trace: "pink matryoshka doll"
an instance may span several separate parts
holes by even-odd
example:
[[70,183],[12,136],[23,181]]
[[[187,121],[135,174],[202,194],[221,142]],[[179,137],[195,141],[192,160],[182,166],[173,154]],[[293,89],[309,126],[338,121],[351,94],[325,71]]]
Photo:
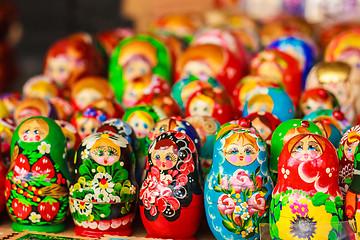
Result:
[[224,124],[234,119],[234,110],[233,103],[231,97],[227,94],[225,90],[219,87],[212,88],[206,88],[195,92],[188,100],[185,113],[185,117],[197,115],[214,117],[220,124]]
[[342,233],[342,227],[340,224],[343,218],[343,212],[342,208],[343,204],[342,198],[338,183],[339,162],[335,148],[325,137],[316,134],[307,133],[297,135],[290,139],[284,146],[279,158],[278,169],[279,173],[278,177],[278,181],[274,189],[273,196],[271,203],[270,228],[270,232],[272,239],[294,239],[298,240],[303,239],[314,240],[341,239]]
[[284,52],[274,49],[267,49],[260,52],[251,60],[250,65],[250,73],[254,75],[260,75],[276,79],[282,82],[285,88],[286,93],[288,94],[296,108],[300,99],[301,91],[301,72],[297,60],[288,54]]
[[96,108],[90,107],[88,107],[81,111],[75,112],[71,119],[71,124],[75,127],[81,138],[82,139],[83,139],[93,133],[95,133],[96,128],[103,122],[107,120],[108,118],[107,114],[103,112],[103,111]]
[[146,167],[146,177],[140,189],[140,213],[142,221],[149,237],[156,238],[187,239],[193,239],[202,219],[204,209],[203,192],[198,171],[197,161],[198,156],[195,145],[191,139],[186,134],[175,131],[169,131],[161,134],[150,144]]
[[66,89],[70,87],[81,77],[92,75],[102,75],[104,71],[104,64],[101,56],[93,44],[93,41],[88,33],[76,33],[60,40],[54,43],[49,49],[46,55],[44,65],[44,75],[48,76],[62,89]]
[[354,157],[355,151],[359,143],[360,135],[360,126],[356,125],[347,130],[341,138],[340,143],[338,150],[338,155],[340,160],[339,175],[339,179],[340,189],[342,193],[344,198],[345,198],[347,192],[351,184],[353,176],[354,168]]

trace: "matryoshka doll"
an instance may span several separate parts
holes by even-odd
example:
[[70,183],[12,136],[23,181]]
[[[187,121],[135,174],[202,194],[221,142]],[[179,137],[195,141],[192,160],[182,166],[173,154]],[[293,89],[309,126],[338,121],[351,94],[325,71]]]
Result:
[[[68,90],[79,78],[91,75],[101,76],[104,72],[104,63],[102,57],[93,44],[93,41],[90,35],[86,33],[77,33],[59,40],[50,47],[46,55],[44,63],[44,75],[48,76],[62,89]],[[64,92],[64,96],[68,96],[69,93]]]
[[[66,148],[67,150],[66,155],[67,165],[72,177],[74,176],[74,161],[73,161],[75,154],[76,151],[81,142],[81,138],[76,129],[72,124],[66,121],[62,120],[55,120],[56,123],[60,126],[63,133],[65,137],[66,143]],[[70,179],[73,180],[73,179],[74,178]]]
[[313,133],[323,135],[321,129],[314,123],[310,121],[299,119],[292,119],[282,123],[277,127],[273,133],[271,140],[271,152],[270,163],[269,165],[271,174],[274,182],[276,183],[277,176],[278,172],[278,162],[280,154],[285,144],[293,137],[299,134],[304,133]]
[[13,118],[16,124],[19,125],[21,122],[30,117],[38,116],[49,117],[47,118],[57,119],[57,113],[55,107],[50,103],[46,100],[39,98],[24,98],[16,107]]
[[127,236],[131,234],[132,230],[131,226],[134,218],[138,199],[137,200],[138,187],[134,178],[134,155],[127,140],[118,134],[107,132],[105,133],[95,133],[85,138],[77,150],[74,160],[75,166],[75,179],[70,188],[70,211],[76,226],[74,230],[77,235],[99,238],[106,234]]
[[198,134],[200,138],[201,146],[201,150],[199,155],[201,166],[202,171],[205,179],[209,173],[213,157],[214,143],[215,145],[217,131],[220,129],[220,124],[215,118],[207,116],[202,116],[196,115],[194,116],[190,116],[184,119],[187,121],[194,127]]
[[121,104],[125,93],[125,89],[132,90],[127,85],[135,80],[141,81],[141,78],[148,75],[145,80],[152,80],[153,74],[157,78],[161,79],[168,83],[171,83],[171,59],[170,54],[165,45],[159,39],[146,35],[135,35],[135,36],[127,38],[120,42],[118,46],[114,50],[110,60],[109,71],[109,80],[115,92],[116,98]]
[[74,110],[73,106],[69,103],[69,101],[63,98],[59,97],[51,97],[49,101],[51,104],[55,109],[58,116],[57,115],[57,119],[67,121],[70,117],[73,114]]
[[234,119],[234,108],[232,100],[225,90],[219,87],[215,87],[213,88],[207,88],[196,91],[189,99],[186,106],[185,113],[185,117],[197,115],[214,117],[220,124],[224,124]]
[[148,234],[148,237],[157,238],[186,239],[193,239],[202,219],[204,210],[203,191],[198,170],[198,156],[195,145],[191,139],[186,134],[175,131],[169,131],[161,134],[153,141],[149,148],[146,167],[146,177],[140,189],[140,213],[143,224]]
[[297,60],[288,54],[284,52],[274,49],[267,49],[260,52],[251,60],[250,65],[250,73],[253,75],[260,75],[265,76],[271,78],[277,79],[283,83],[286,92],[291,99],[296,108],[300,99],[301,91],[301,72]]
[[315,240],[342,239],[342,227],[341,222],[343,218],[343,212],[342,208],[343,204],[342,198],[338,183],[339,161],[334,146],[324,137],[316,134],[304,133],[293,137],[286,143],[281,153],[279,160],[279,170],[278,181],[274,189],[273,196],[271,201],[270,228],[270,232],[272,239],[294,239],[298,240],[303,239]]
[[212,232],[217,239],[260,239],[259,224],[267,221],[268,213],[273,185],[268,167],[266,145],[264,141],[254,128],[250,127],[250,121],[245,123],[225,125],[218,132],[214,148],[213,162],[205,186],[205,209],[208,223]]
[[61,129],[53,120],[40,116],[30,118],[24,121],[18,126],[13,135],[11,145],[11,164],[6,179],[6,186],[5,195],[7,203],[7,208],[10,218],[14,221],[11,228],[15,231],[21,231],[26,230],[44,232],[60,232],[64,230],[66,226],[64,222],[67,214],[69,204],[68,195],[67,181],[70,181],[70,173],[67,167],[66,160],[66,141]]
[[[333,110],[321,109],[323,110],[318,110],[307,115],[303,117],[304,119],[312,121],[318,121],[324,119],[328,119],[343,133],[352,127],[349,121],[344,115],[342,111],[338,109]],[[338,144],[334,145],[338,147]]]
[[354,168],[354,157],[355,151],[359,143],[360,133],[360,126],[356,125],[345,132],[340,141],[340,144],[338,150],[338,155],[340,160],[339,173],[339,179],[340,189],[343,195],[344,199],[351,184],[353,176]]
[[71,124],[75,127],[81,138],[82,139],[83,139],[93,133],[95,133],[96,128],[103,122],[107,120],[109,118],[105,112],[96,108],[90,107],[88,107],[83,110],[75,112],[71,119]]
[[26,82],[23,86],[22,91],[23,89],[23,97],[26,98],[31,97],[35,97],[47,100],[51,99],[53,97],[60,97],[61,93],[60,94],[60,90],[52,80],[50,77],[43,75],[38,75],[33,77],[32,77],[26,81]]
[[13,114],[15,110],[17,105],[20,101],[21,100],[21,96],[20,93],[16,92],[8,92],[10,93],[6,93],[0,94],[0,100],[3,102],[7,109],[10,115],[10,118],[13,118]]
[[11,151],[10,153],[11,140],[16,127],[14,121],[13,121],[9,118],[0,118],[0,127],[1,147],[1,158],[5,165],[7,169],[10,167],[10,157]]
[[340,106],[337,99],[334,94],[333,94],[329,91],[323,88],[313,88],[304,91],[301,96],[300,102],[299,104],[299,108],[303,115],[307,115],[315,111],[325,109],[333,110],[334,109],[340,109]]
[[89,76],[80,79],[74,84],[71,90],[71,101],[76,111],[77,110],[82,110],[90,105],[97,100],[102,99],[109,99],[114,100],[114,94],[112,90],[108,81],[104,78],[96,76]]

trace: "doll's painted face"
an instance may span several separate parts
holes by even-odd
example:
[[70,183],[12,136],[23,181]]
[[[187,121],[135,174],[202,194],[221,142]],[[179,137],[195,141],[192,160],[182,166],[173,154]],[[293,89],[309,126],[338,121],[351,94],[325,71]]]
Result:
[[320,145],[313,136],[308,136],[304,138],[303,138],[296,143],[293,148],[291,152],[291,156],[296,159],[300,161],[310,161],[315,159],[319,157],[323,154],[323,151]]
[[357,141],[353,143],[349,145],[348,146],[348,142],[345,142],[344,147],[344,151],[345,157],[349,160],[353,162],[354,160],[354,156],[357,145],[358,147],[359,141]]
[[198,76],[202,76],[215,77],[215,74],[209,65],[204,62],[200,61],[188,61],[190,62],[186,63],[182,70],[181,78],[186,78],[190,76],[191,75]]
[[97,100],[104,98],[104,97],[100,92],[93,88],[86,88],[88,89],[83,89],[83,90],[76,94],[75,99],[76,104],[80,109],[84,109],[85,108]]
[[44,120],[40,119],[29,119],[22,124],[19,130],[19,136],[22,141],[27,142],[39,142],[45,139],[49,132],[49,127],[47,123]]
[[160,121],[155,124],[155,126],[151,131],[148,136],[149,139],[152,140],[153,140],[162,133],[168,131],[169,129],[169,124],[168,126],[169,120],[167,119],[163,119],[165,120]]
[[91,156],[98,164],[107,166],[106,165],[110,166],[112,165],[120,159],[121,148],[120,150],[120,148],[117,149],[103,142],[101,142],[99,146],[93,145],[97,147],[92,147],[90,152]]
[[50,58],[47,63],[47,67],[45,70],[45,75],[49,76],[50,77],[55,81],[58,86],[64,86],[68,80],[70,76],[72,69],[72,67],[69,61],[66,57],[62,56],[59,56],[54,58]]
[[261,112],[272,112],[274,107],[274,104],[272,99],[270,96],[261,94],[256,94],[258,95],[254,95],[249,101],[248,106],[248,113]]
[[30,107],[29,108],[25,108],[19,112],[17,118],[17,122],[20,123],[28,118],[38,116],[42,116],[42,115],[39,109]]
[[255,118],[252,122],[253,125],[259,133],[261,137],[265,140],[269,137],[272,132],[270,128],[263,123],[259,118]]
[[96,128],[100,125],[99,121],[98,121],[94,118],[88,118],[84,117],[78,122],[77,126],[77,130],[81,138],[82,139],[83,139],[91,134],[95,132]]
[[152,69],[152,67],[148,60],[142,57],[133,57],[135,58],[131,58],[127,63],[125,63],[123,68],[124,76],[127,81],[131,81],[144,75],[151,73]]
[[71,131],[64,130],[66,131],[63,131],[66,141],[67,145],[67,149],[73,149],[75,145],[76,139],[75,134],[70,132]]
[[236,139],[227,145],[224,149],[224,154],[227,161],[231,164],[237,166],[245,166],[249,165],[254,162],[257,158],[258,154],[258,149],[254,145],[254,144],[244,137],[239,137],[241,138]]
[[275,62],[265,62],[259,66],[258,70],[258,74],[261,75],[266,76],[270,78],[279,79],[283,79],[283,74]]
[[[135,114],[134,115],[128,122],[130,124],[134,131],[138,139],[139,138],[143,138],[147,136],[152,128],[154,127],[154,121],[152,120],[150,121],[151,116],[149,119],[142,118],[144,117],[139,117],[139,115]],[[145,112],[144,114],[146,114]]]
[[211,98],[204,96],[200,96],[197,96],[192,99],[189,104],[189,112],[191,116],[197,115],[206,116],[212,116],[214,109],[214,102]]
[[136,87],[131,83],[128,83],[125,89],[123,96],[122,102],[124,107],[126,108],[130,108],[135,106],[138,101],[142,97],[144,90],[144,88],[140,88]]
[[333,109],[333,105],[331,101],[332,100],[324,101],[317,101],[311,98],[308,99],[308,100],[301,104],[301,108],[304,115],[307,115],[315,111],[325,109]]
[[3,131],[0,133],[1,141],[1,150],[2,152],[6,152],[6,151],[10,150],[11,139],[12,137],[7,131]]
[[324,89],[328,90],[329,92],[333,93],[339,102],[341,106],[346,105],[347,101],[347,100],[349,97],[349,96],[346,90],[346,85],[343,81],[341,82],[334,82],[323,84]]
[[153,165],[157,166],[160,170],[167,170],[172,168],[176,165],[178,158],[177,154],[175,153],[174,146],[169,146],[171,147],[165,147],[155,150],[151,153],[151,159],[153,163]]

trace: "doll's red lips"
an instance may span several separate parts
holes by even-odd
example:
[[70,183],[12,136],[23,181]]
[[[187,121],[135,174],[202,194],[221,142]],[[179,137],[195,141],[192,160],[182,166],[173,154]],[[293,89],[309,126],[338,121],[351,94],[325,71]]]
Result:
[[242,161],[244,160],[244,157],[243,156],[239,156],[239,160]]

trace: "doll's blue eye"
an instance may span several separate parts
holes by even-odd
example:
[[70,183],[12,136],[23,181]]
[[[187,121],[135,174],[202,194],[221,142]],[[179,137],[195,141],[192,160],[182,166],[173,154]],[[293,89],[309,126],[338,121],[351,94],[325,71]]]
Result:
[[137,127],[140,125],[137,123],[134,124],[136,128]]
[[260,129],[260,133],[264,133],[266,131],[264,129]]
[[149,125],[145,124],[143,125],[146,130],[148,127],[148,126]]
[[301,146],[299,146],[295,149],[298,151],[304,150],[303,149],[303,147]]
[[161,156],[157,155],[155,157],[157,160],[161,158],[159,157]]
[[353,150],[350,148],[349,147],[348,152],[351,152]]
[[261,107],[261,111],[266,111],[266,108],[265,107]]
[[26,129],[25,134],[29,134],[29,130],[27,130]]
[[235,155],[236,154],[239,152],[238,149],[232,149],[231,153]]
[[85,132],[85,128],[83,126],[80,130],[81,132]]
[[311,145],[307,148],[311,151],[314,151],[315,150],[314,146]]
[[166,160],[170,160],[170,156],[166,156]]
[[207,112],[208,110],[208,108],[206,106],[204,109],[204,112]]
[[65,73],[65,68],[64,67],[60,67],[59,70],[59,72],[63,73],[64,71]]
[[34,130],[34,134],[36,135],[40,132],[38,130]]
[[145,69],[141,69],[140,72],[141,74],[145,74],[146,73]]
[[249,148],[245,149],[245,151],[246,155],[250,155],[251,153],[251,149],[247,149]]
[[91,131],[93,134],[95,132],[95,128],[92,128]]
[[311,110],[311,107],[309,106],[307,106],[306,109]]
[[128,70],[128,72],[133,72],[134,70],[131,66]]

